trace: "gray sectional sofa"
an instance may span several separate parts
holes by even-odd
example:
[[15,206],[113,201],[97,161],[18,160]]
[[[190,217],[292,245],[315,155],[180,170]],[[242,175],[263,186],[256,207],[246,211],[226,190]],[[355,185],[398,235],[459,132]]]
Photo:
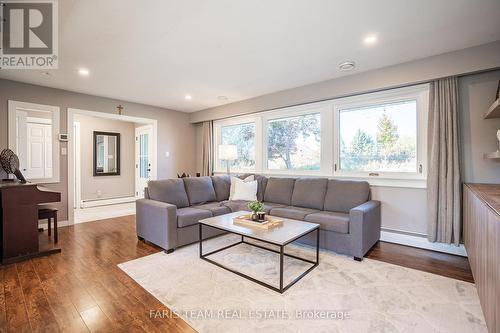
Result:
[[[322,178],[278,178],[255,175],[258,185],[257,199],[264,203],[265,211],[271,215],[316,223],[320,224],[320,247],[352,256],[359,261],[365,254],[380,238],[381,221],[380,216],[380,202],[370,199],[370,189],[367,182],[338,180]],[[150,181],[145,191],[145,198],[136,201],[136,224],[138,237],[161,247],[168,253],[180,246],[199,241],[197,222],[205,218],[248,209],[246,201],[229,201],[230,185],[230,177],[226,175],[217,176]],[[206,238],[222,233],[214,229],[206,230]],[[313,244],[316,240],[304,238],[302,242]],[[247,174],[240,177],[246,178]]]

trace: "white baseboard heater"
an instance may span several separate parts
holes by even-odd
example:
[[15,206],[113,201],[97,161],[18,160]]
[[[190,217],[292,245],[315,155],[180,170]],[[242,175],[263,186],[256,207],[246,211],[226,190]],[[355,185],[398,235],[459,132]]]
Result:
[[423,234],[411,233],[393,229],[386,228],[382,228],[381,232],[381,236],[380,240],[386,242],[399,244],[419,248],[425,249],[452,254],[467,257],[467,253],[462,243],[458,246],[450,244],[436,243],[432,243],[427,240],[427,236]]
[[123,197],[105,198],[96,199],[92,199],[82,200],[80,206],[80,208],[86,208],[102,206],[118,204],[125,203],[133,202],[137,199],[133,196],[127,196]]

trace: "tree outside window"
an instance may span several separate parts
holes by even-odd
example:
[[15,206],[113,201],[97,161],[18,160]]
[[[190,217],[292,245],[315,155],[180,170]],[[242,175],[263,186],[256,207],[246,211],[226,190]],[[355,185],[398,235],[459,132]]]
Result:
[[321,118],[319,113],[269,120],[267,128],[267,165],[269,170],[320,170],[321,146]]
[[[231,162],[231,168],[237,170],[253,170],[255,167],[255,123],[248,123],[244,124],[240,124],[221,127],[221,144],[237,145],[238,159]],[[221,170],[226,169],[226,161],[219,160],[219,165]]]
[[417,110],[416,99],[402,102],[358,108],[341,110],[339,115],[340,127],[340,169],[346,171],[416,172],[417,168]]

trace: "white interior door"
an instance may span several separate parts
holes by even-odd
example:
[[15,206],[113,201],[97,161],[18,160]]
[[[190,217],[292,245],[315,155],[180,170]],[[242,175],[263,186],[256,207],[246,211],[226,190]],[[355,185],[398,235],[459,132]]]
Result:
[[136,139],[135,137],[136,145],[136,198],[144,198],[144,188],[147,187],[147,182],[151,179],[152,159],[153,152],[152,135],[153,130],[151,126],[144,126],[136,128]]
[[51,125],[47,124],[27,123],[27,140],[28,144],[27,159],[27,166],[26,170],[27,178],[37,179],[38,178],[52,178],[52,150],[51,129]]

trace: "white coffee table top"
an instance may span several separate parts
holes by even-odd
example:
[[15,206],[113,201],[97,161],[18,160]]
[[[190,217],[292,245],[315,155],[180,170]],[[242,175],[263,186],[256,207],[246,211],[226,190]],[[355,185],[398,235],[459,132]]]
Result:
[[233,218],[250,213],[246,211],[239,211],[237,212],[231,213],[204,219],[200,220],[199,223],[225,230],[229,232],[279,245],[285,245],[296,239],[297,239],[315,229],[319,228],[319,224],[278,217],[284,221],[282,225],[267,229],[255,228],[234,224]]

